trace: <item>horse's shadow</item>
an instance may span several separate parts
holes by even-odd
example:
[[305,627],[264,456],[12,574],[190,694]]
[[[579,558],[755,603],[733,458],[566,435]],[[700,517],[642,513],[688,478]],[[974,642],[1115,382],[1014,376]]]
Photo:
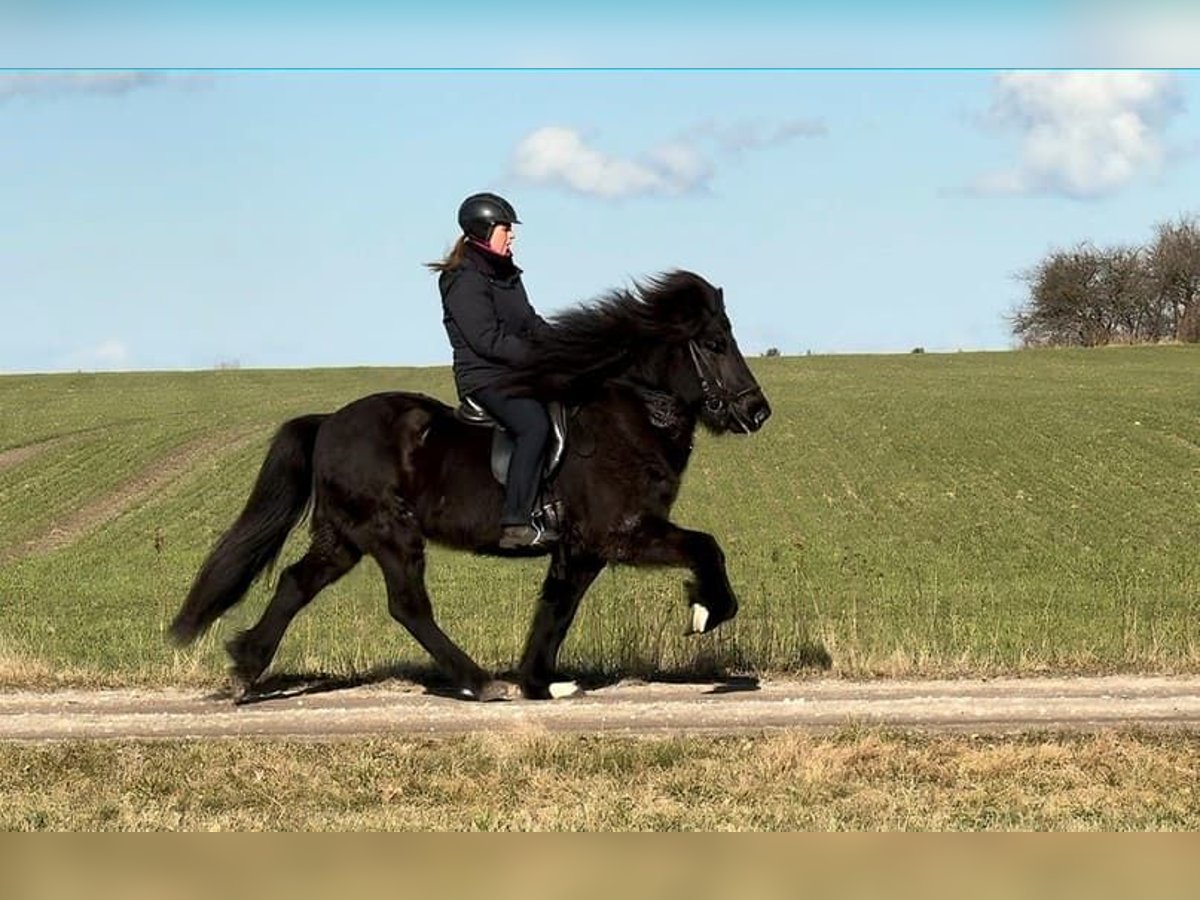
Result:
[[[404,662],[384,665],[348,674],[335,674],[315,672],[279,673],[266,677],[249,690],[240,694],[231,688],[216,692],[211,699],[232,699],[236,705],[248,705],[270,701],[321,694],[397,681],[417,686],[428,695],[462,699],[452,681],[435,665]],[[563,680],[575,681],[585,693],[632,681],[651,684],[711,685],[706,694],[753,692],[761,688],[758,674],[711,659],[700,658],[683,667],[663,667],[647,664],[618,669],[598,666],[566,666],[560,670]],[[796,662],[796,670],[810,669],[827,670],[832,666],[832,658],[823,645],[813,644],[805,647]],[[517,673],[514,669],[496,673],[499,679],[517,682]]]
[[380,684],[390,681],[408,682],[421,688],[428,694],[450,697],[458,696],[451,681],[435,666],[411,663],[395,663],[346,674],[335,674],[319,672],[283,672],[269,675],[242,693],[232,687],[220,690],[212,695],[212,699],[232,699],[236,705],[249,705],[269,701],[314,695]]

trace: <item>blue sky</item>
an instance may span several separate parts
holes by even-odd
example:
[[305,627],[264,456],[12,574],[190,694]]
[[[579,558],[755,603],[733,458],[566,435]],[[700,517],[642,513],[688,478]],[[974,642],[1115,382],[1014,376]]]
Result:
[[[974,20],[930,30],[927,17],[863,27],[752,2],[733,17],[686,15],[679,4],[657,13],[551,23],[514,14],[490,30],[426,17],[295,15],[273,31],[269,14],[249,21],[192,13],[168,20],[20,21],[0,35],[0,228],[0,371],[205,368],[235,362],[245,367],[445,364],[449,360],[434,279],[420,267],[452,242],[458,201],[473,190],[497,190],[513,200],[522,218],[516,251],[534,305],[547,314],[664,268],[692,268],[724,286],[736,332],[746,353],[1001,349],[1011,345],[1005,317],[1024,297],[1016,275],[1051,249],[1088,239],[1101,244],[1147,242],[1158,222],[1200,211],[1200,72],[1166,65],[1192,65],[1186,27],[1126,29],[1123,44],[1098,25],[1056,31],[1056,20]],[[840,40],[859,69],[826,68]],[[1076,71],[1071,65],[1156,67]],[[498,66],[483,70],[421,69],[465,65]]]

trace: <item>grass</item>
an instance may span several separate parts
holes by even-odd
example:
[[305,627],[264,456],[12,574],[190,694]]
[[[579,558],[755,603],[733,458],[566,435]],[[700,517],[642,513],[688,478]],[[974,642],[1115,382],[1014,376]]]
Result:
[[[1200,347],[1160,347],[1014,353],[757,359],[752,362],[776,412],[761,434],[747,438],[700,436],[676,511],[676,521],[713,532],[723,544],[743,612],[711,637],[684,639],[683,573],[615,569],[600,576],[563,651],[567,667],[640,676],[725,669],[777,674],[824,669],[848,677],[1102,671],[1200,672],[1200,420],[1195,401]],[[0,684],[210,684],[223,678],[222,640],[261,611],[270,585],[262,585],[193,650],[174,651],[162,634],[211,544],[241,508],[273,428],[292,414],[330,409],[370,391],[400,388],[453,397],[447,369],[346,370],[0,376],[0,452],[48,441],[0,470]],[[481,664],[503,670],[516,660],[545,563],[501,562],[434,549],[429,556],[428,583],[441,623]],[[348,674],[395,662],[425,662],[422,650],[388,618],[381,579],[369,560],[323,595],[292,625],[276,670]],[[194,443],[227,432],[250,440],[225,452],[206,454],[50,552],[20,549],[124,490]],[[302,533],[290,542],[284,561],[300,552]]]
[[6,830],[729,830],[1196,830],[1200,825],[1200,747],[1193,737],[1169,732],[1007,737],[929,736],[853,730],[825,736],[785,733],[753,737],[648,739],[530,735],[483,736],[453,740],[375,739],[328,743],[239,740],[215,742],[102,742],[0,746],[0,829]]

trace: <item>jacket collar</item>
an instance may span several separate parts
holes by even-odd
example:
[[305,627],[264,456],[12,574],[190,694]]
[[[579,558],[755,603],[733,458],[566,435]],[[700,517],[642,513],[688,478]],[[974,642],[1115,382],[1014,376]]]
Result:
[[465,245],[464,262],[490,278],[504,279],[513,278],[520,275],[522,271],[515,263],[511,256],[497,254],[469,239]]

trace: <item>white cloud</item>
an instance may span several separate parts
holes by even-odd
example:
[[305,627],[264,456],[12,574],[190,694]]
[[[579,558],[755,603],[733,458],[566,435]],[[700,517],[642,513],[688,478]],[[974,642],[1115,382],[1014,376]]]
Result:
[[673,141],[654,148],[647,154],[649,160],[664,173],[673,187],[678,190],[686,190],[691,187],[705,185],[714,174],[713,166],[699,149],[682,141]]
[[987,122],[998,129],[1019,131],[1022,136],[1021,160],[1016,167],[982,175],[972,186],[976,192],[994,194],[1056,194],[1079,198],[1097,197],[1117,191],[1141,176],[1158,172],[1166,156],[1163,135],[1167,123],[1183,108],[1176,82],[1169,74],[1156,72],[1092,71],[1084,72],[1017,72],[998,75]]
[[685,133],[691,137],[712,140],[723,152],[732,153],[779,145],[799,137],[817,137],[827,135],[827,127],[821,122],[815,120],[795,119],[777,123],[761,121],[749,121],[733,124],[725,124],[709,121],[696,126]]
[[126,72],[36,73],[0,75],[0,102],[17,97],[41,98],[75,94],[95,94],[122,95],[141,88],[155,86],[168,82],[166,76],[157,73],[132,71]]
[[518,178],[531,183],[565,188],[580,193],[611,199],[650,195],[675,195],[705,190],[716,173],[715,155],[728,156],[784,143],[796,138],[823,135],[826,129],[818,122],[795,120],[774,124],[760,122],[724,125],[708,122],[689,128],[677,137],[659,144],[632,158],[624,158],[593,147],[579,130],[561,126],[548,126],[537,129],[519,142],[513,154],[512,171]]
[[606,154],[587,145],[581,135],[573,129],[556,126],[547,126],[532,132],[519,143],[514,153],[513,170],[520,177],[533,183],[561,185],[578,192],[612,198],[648,193],[666,193],[670,181],[665,171],[649,163],[625,160]]

